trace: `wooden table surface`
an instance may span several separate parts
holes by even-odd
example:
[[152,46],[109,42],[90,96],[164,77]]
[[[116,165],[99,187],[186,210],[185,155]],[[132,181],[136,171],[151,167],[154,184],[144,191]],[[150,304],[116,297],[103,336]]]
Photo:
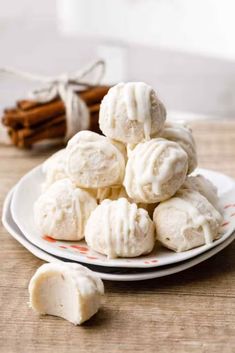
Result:
[[[81,327],[76,327],[61,319],[54,317],[40,317],[28,308],[28,281],[42,262],[18,244],[1,226],[0,233],[1,240],[0,285],[0,352],[6,353],[53,352],[63,353],[74,352],[106,352],[110,353],[121,352],[219,352],[235,352],[235,322],[234,318],[235,300],[235,275],[234,258],[235,242],[220,253],[203,263],[183,272],[163,278],[140,282],[105,282],[106,293],[101,311]],[[192,123],[198,148],[200,166],[223,172],[235,178],[235,122],[209,122]],[[1,206],[8,191],[22,175],[41,162],[51,153],[42,149],[37,151],[21,151],[11,147],[0,147],[0,190]]]

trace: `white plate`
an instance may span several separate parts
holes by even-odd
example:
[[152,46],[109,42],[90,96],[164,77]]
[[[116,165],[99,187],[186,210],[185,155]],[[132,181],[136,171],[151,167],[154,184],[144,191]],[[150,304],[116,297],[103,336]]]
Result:
[[[235,233],[233,233],[228,239],[219,245],[212,249],[192,259],[176,265],[154,269],[146,269],[145,272],[139,273],[137,269],[135,273],[124,273],[120,274],[114,273],[104,273],[100,271],[95,271],[99,277],[105,280],[120,281],[136,281],[157,278],[177,273],[187,269],[194,266],[207,259],[211,257],[223,249],[227,246],[233,241],[235,237]],[[9,193],[4,203],[2,219],[3,224],[10,234],[20,243],[28,250],[37,257],[45,261],[49,262],[62,261],[61,259],[51,255],[40,249],[28,241],[21,232],[17,226],[14,222],[11,215],[10,206],[13,190],[9,192]]]
[[[76,242],[57,241],[48,237],[41,237],[39,232],[34,222],[33,211],[33,205],[41,192],[41,187],[44,177],[40,166],[31,171],[22,178],[16,186],[11,205],[11,210],[14,221],[28,240],[35,245],[45,251],[53,255],[71,260],[94,265],[114,267],[143,268],[148,268],[158,266],[169,265],[177,262],[184,261],[200,254],[220,244],[228,238],[235,228],[235,194],[234,183],[232,179],[222,174],[202,169],[198,171],[216,184],[221,195],[221,203],[224,208],[224,222],[221,230],[222,234],[221,238],[215,241],[211,244],[205,245],[185,252],[177,253],[162,247],[157,247],[148,255],[130,259],[123,258],[113,259],[109,259],[105,256],[97,253],[89,249],[84,241]],[[229,193],[223,194],[224,191],[230,189]],[[232,207],[227,207],[229,205]]]

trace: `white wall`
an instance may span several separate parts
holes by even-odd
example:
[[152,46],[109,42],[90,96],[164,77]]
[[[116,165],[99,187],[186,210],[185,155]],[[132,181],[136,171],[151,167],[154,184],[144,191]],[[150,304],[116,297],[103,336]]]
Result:
[[[76,4],[86,4],[84,12],[74,13],[74,20],[68,21],[69,17],[66,11],[71,11],[70,5],[73,0],[58,0],[63,7],[66,2],[67,10],[61,15],[62,7],[59,7],[60,18],[65,18],[60,24],[65,30],[67,25],[76,26],[73,32],[69,26],[66,31],[66,35],[58,29],[56,5],[57,0],[0,0],[0,67],[8,65],[30,71],[48,74],[56,74],[66,71],[72,71],[80,68],[89,61],[96,59],[100,55],[105,55],[108,59],[108,65],[116,67],[123,61],[125,65],[124,73],[115,69],[117,80],[142,80],[152,84],[170,110],[187,111],[214,116],[235,117],[235,59],[231,60],[235,46],[232,41],[229,55],[226,47],[230,41],[231,33],[224,30],[230,26],[234,25],[229,22],[232,15],[224,16],[231,8],[231,0],[223,0],[224,6],[220,11],[216,6],[221,0],[213,0],[213,7],[210,0],[191,0],[107,0],[106,5],[113,4],[113,10],[118,17],[122,5],[132,6],[132,22],[122,28],[119,21],[112,23],[112,17],[104,16],[104,10],[101,6],[86,8],[87,4],[105,3],[106,0],[76,0]],[[25,82],[0,76],[0,109],[13,103],[15,99],[25,96],[31,86]],[[121,44],[124,51],[120,56],[114,47],[119,47],[121,42],[107,40],[107,36],[96,36],[103,26],[102,17],[105,22],[105,33],[109,35],[115,35],[115,26],[119,25],[116,30],[121,33],[125,33],[130,42]],[[139,34],[146,20],[151,18],[154,20],[137,40],[130,40],[129,34],[134,36],[136,27]],[[204,40],[202,28],[209,27],[211,23],[216,24],[216,14],[219,10],[222,17],[217,17],[218,25],[213,33],[208,29]],[[95,37],[86,38],[83,33],[89,29],[96,30]],[[176,26],[181,22],[182,14],[189,11],[192,21],[187,17],[180,27]],[[211,47],[212,43],[208,43],[208,53],[204,49],[209,37],[217,44],[212,51]],[[220,31],[222,39],[225,31],[228,35],[228,41],[223,41],[217,36]],[[150,7],[158,5],[158,12],[150,12]],[[107,21],[112,26],[114,33],[107,29]],[[202,16],[197,15],[199,11],[198,4],[202,4],[200,8]],[[116,44],[110,52],[110,42]],[[184,27],[188,25],[188,33],[183,32]],[[141,13],[142,21],[136,22]],[[126,22],[127,14],[123,13],[123,18]],[[149,42],[143,42],[143,38],[148,38]],[[120,8],[115,8],[114,4],[119,4]],[[155,26],[158,31],[155,38]],[[163,39],[168,39],[163,46]],[[151,44],[154,38],[158,40]],[[216,51],[221,51],[217,56]],[[73,35],[67,35],[71,31]],[[99,25],[97,30],[97,20]],[[78,31],[78,26],[82,31]]]
[[52,18],[56,16],[55,8],[57,0],[40,0],[36,1],[30,0],[0,0],[0,21],[4,20],[11,21],[18,20],[22,18],[27,21],[27,20],[31,21],[33,19],[44,18]]
[[235,9],[235,0],[97,0],[58,0],[58,10],[60,21],[60,27],[64,33],[101,37],[129,43],[134,43],[148,46],[168,48],[182,51],[235,60],[235,47],[234,43],[235,25],[234,17]]

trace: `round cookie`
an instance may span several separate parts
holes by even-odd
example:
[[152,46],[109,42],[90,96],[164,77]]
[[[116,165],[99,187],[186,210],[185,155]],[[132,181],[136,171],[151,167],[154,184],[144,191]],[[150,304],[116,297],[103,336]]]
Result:
[[123,180],[125,169],[125,157],[118,147],[114,144],[106,137],[90,131],[81,131],[74,136],[68,143],[66,150],[66,172],[70,179],[78,186],[84,188],[102,188],[104,187],[121,185]]
[[96,208],[97,204],[96,200],[87,192],[81,189],[75,187],[75,185],[68,179],[63,179],[58,181],[57,181],[44,192],[34,204],[34,216],[35,222],[41,234],[50,236],[52,238],[60,240],[79,240],[84,238],[84,230],[86,222],[92,211]]
[[194,176],[188,176],[182,186],[182,188],[187,189],[192,189],[201,193],[220,213],[221,211],[219,204],[219,200],[217,192],[217,188],[207,179],[203,176],[201,175],[198,175]]
[[126,143],[138,143],[141,141],[150,139],[152,135],[159,134],[163,127],[166,116],[166,111],[164,106],[157,97],[155,91],[148,85],[142,82],[130,82],[128,83],[120,83],[110,89],[107,94],[103,99],[100,108],[99,123],[101,131],[110,138]]
[[30,301],[29,304],[32,309],[42,315],[52,315],[64,318],[76,325],[80,325],[87,320],[97,312],[101,304],[101,297],[104,293],[104,287],[102,281],[89,269],[77,263],[65,263],[61,261],[59,262],[47,263],[38,268],[36,272],[30,281],[29,286]]
[[42,165],[42,170],[45,176],[45,180],[42,186],[43,191],[45,190],[56,181],[67,177],[65,169],[65,163],[66,151],[65,149],[61,149],[46,160]]
[[159,204],[154,211],[153,218],[156,228],[156,232],[157,240],[161,242],[164,246],[177,252],[185,251],[205,244],[209,244],[219,237],[219,228],[222,221],[222,218],[220,214],[211,204],[208,200],[197,191],[191,190],[181,189],[174,197]]
[[188,174],[190,174],[197,166],[197,157],[195,141],[194,139],[191,131],[185,124],[177,122],[173,122],[167,121],[164,126],[164,128],[162,132],[161,133],[161,137],[176,142],[184,149],[188,156]]
[[108,258],[125,257],[134,257],[151,252],[154,246],[155,241],[154,234],[154,226],[148,214],[144,209],[138,208],[136,204],[130,202],[125,198],[121,198],[114,201],[108,199],[103,201],[91,214],[85,228],[85,239],[90,248],[100,253],[108,256]]
[[188,157],[186,153],[177,143],[160,138],[156,138],[146,142],[138,144],[134,149],[129,151],[128,154],[129,158],[126,167],[124,183],[127,193],[135,202],[152,203],[160,202],[169,198],[178,190],[185,180],[188,168]]

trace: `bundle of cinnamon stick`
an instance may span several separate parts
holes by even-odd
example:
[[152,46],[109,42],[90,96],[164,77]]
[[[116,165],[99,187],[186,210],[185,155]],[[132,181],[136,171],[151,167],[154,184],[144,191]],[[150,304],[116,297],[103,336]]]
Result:
[[[34,143],[49,139],[56,139],[65,137],[66,131],[66,126],[65,105],[59,97],[48,103],[40,103],[30,100],[21,100],[17,102],[15,107],[9,109],[5,109],[2,119],[2,123],[8,128],[8,132],[13,144],[19,147],[26,148],[30,148]],[[77,93],[86,104],[90,113],[90,130],[97,132],[99,132],[98,117],[101,100],[108,91],[110,87],[106,86],[96,86]]]

